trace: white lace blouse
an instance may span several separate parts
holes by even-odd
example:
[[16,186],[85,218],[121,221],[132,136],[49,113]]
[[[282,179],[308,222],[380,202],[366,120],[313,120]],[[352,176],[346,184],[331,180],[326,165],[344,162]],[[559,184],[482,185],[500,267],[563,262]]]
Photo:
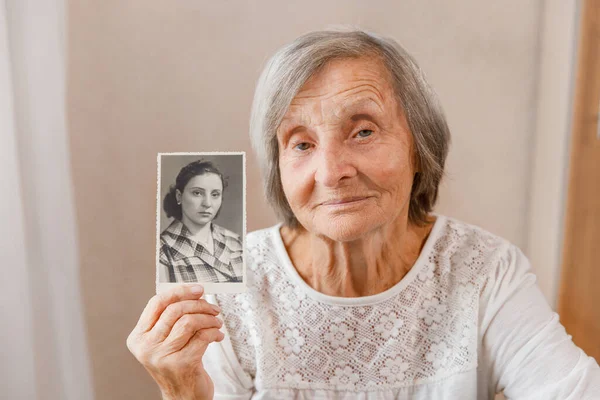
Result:
[[215,399],[493,399],[495,393],[503,391],[507,399],[600,399],[600,369],[595,361],[574,345],[536,285],[527,259],[514,245],[479,228],[440,215],[415,265],[399,283],[380,294],[357,298],[332,297],[318,292],[305,283],[291,263],[279,233],[279,225],[247,235],[247,293],[206,296],[221,306],[226,340],[209,345],[204,357],[204,365],[215,385]]

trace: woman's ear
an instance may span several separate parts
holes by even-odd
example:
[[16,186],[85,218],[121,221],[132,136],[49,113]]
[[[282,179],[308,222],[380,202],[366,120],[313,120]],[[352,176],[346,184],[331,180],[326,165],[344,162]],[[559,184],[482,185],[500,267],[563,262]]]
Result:
[[181,204],[181,200],[182,194],[180,190],[178,189],[176,189],[176,198],[177,204]]

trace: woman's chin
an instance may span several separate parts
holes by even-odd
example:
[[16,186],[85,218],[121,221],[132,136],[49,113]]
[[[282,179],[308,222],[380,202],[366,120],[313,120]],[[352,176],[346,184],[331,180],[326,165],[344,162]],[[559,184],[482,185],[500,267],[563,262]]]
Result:
[[205,225],[211,222],[212,220],[212,218],[202,218],[204,219],[199,219],[197,220],[197,224],[201,225]]
[[375,227],[374,221],[369,219],[364,216],[357,216],[347,216],[329,219],[324,218],[319,222],[317,224],[316,229],[320,234],[329,238],[334,241],[343,242],[347,242],[360,239],[372,231]]
[[199,227],[200,227],[204,226],[212,221],[212,218],[194,218],[189,220],[195,225]]

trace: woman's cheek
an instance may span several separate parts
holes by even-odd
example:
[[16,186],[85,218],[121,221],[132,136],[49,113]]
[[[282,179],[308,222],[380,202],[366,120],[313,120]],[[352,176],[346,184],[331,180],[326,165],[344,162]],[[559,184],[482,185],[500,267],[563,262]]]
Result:
[[280,171],[282,182],[291,182],[299,183],[298,180],[299,175],[304,173],[308,163],[307,157],[300,157],[286,154],[280,158],[279,162],[280,166]]
[[294,211],[301,207],[310,199],[310,165],[306,159],[300,159],[296,158],[286,160],[280,165],[281,169],[281,174],[283,186],[288,202]]
[[194,198],[191,196],[186,194],[182,199],[182,205],[189,207],[193,207],[195,204]]
[[299,174],[294,174],[284,178],[284,191],[288,200],[288,201],[293,208],[296,208],[297,204],[301,202],[302,182],[300,178]]

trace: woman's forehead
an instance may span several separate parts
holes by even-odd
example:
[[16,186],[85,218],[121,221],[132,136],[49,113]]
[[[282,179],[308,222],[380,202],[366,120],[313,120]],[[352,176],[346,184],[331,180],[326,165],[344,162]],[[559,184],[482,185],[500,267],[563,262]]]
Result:
[[382,62],[376,58],[355,58],[351,59],[345,59],[333,60],[328,63],[309,78],[300,89],[291,103],[298,102],[306,99],[317,98],[327,99],[362,85],[371,86],[373,91],[381,96],[388,90],[391,89],[389,73]]
[[393,104],[394,98],[393,88],[390,82],[389,74],[381,62],[375,59],[358,58],[360,59],[349,59],[335,60],[329,63],[306,82],[292,101],[282,121],[284,123],[290,120],[306,119],[308,115],[323,114],[323,117],[339,115],[343,112],[351,112],[363,109],[374,111],[382,111]]
[[198,188],[210,190],[217,189],[222,189],[222,182],[220,176],[216,174],[212,173],[205,173],[201,175],[197,175],[190,179],[185,188]]

